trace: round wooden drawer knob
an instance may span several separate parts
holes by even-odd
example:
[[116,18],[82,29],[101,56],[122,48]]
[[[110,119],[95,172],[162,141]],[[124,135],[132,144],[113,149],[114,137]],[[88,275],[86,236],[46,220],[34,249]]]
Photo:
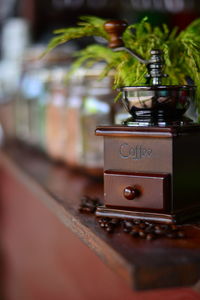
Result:
[[133,200],[135,199],[137,195],[137,190],[133,187],[129,186],[125,188],[123,192],[124,197],[128,200]]

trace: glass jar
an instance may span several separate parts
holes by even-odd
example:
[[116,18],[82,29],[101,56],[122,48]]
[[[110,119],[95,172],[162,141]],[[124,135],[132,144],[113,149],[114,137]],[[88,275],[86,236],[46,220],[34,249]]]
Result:
[[41,122],[43,110],[43,105],[45,101],[45,83],[48,77],[48,72],[44,69],[40,68],[39,70],[36,68],[30,68],[24,75],[22,79],[21,88],[21,97],[20,101],[21,107],[19,107],[21,116],[22,117],[21,121],[22,131],[24,131],[19,133],[21,135],[25,132],[26,133],[24,137],[26,142],[32,145],[38,146],[40,145],[41,133],[42,128],[41,127]]
[[14,107],[15,115],[15,122],[16,138],[24,142],[28,142],[29,140],[30,134],[29,129],[30,131],[29,122],[29,111],[28,100],[24,97],[23,92],[20,87],[20,90],[16,98],[15,103],[15,109]]
[[37,59],[44,49],[45,48],[36,46],[37,47],[30,48],[26,53],[23,63],[23,70],[20,82],[18,96],[16,100],[15,107],[15,112],[16,134],[17,138],[35,146],[39,146],[40,136],[40,130],[39,121],[41,118],[39,106],[39,102],[44,102],[46,89],[46,84],[48,80],[49,75],[49,71],[44,61]]
[[8,140],[15,138],[15,125],[14,118],[15,114],[14,105],[14,97],[9,97],[3,92],[1,88],[1,83],[0,85],[0,137],[3,132],[3,134],[5,139]]
[[68,87],[65,81],[65,76],[67,71],[62,68],[54,68],[51,73],[51,80],[48,91],[47,102],[46,114],[45,129],[45,142],[46,146],[45,147],[47,152],[50,157],[58,161],[63,161],[63,153],[66,148],[67,138],[67,131],[65,127],[66,117],[66,105],[68,93]]
[[67,136],[67,146],[64,152],[64,160],[68,166],[75,168],[79,167],[81,163],[82,151],[82,141],[81,118],[81,110],[83,99],[85,95],[86,88],[84,83],[84,79],[85,69],[81,68],[73,74],[70,81],[68,86],[69,90],[66,106],[65,124],[65,128]]
[[47,108],[50,108],[52,103],[60,101],[55,100],[55,99],[59,93],[57,90],[63,89],[65,75],[68,69],[68,65],[71,60],[70,56],[65,49],[55,51],[40,59],[39,58],[44,49],[43,47],[37,46],[28,50],[24,59],[24,64],[20,87],[20,94],[16,102],[16,128],[18,137],[31,145],[36,146],[43,150],[48,151],[52,144],[49,139],[50,134],[47,125],[51,127],[50,122],[46,120],[47,116]]
[[99,80],[99,75],[103,67],[98,65],[93,70],[88,71],[85,78],[86,94],[83,100],[82,107],[82,113],[81,122],[83,150],[82,153],[82,165],[87,172],[92,175],[102,175],[103,163],[103,139],[95,136],[95,130],[98,125],[109,125],[113,123],[114,116],[113,111],[114,94],[111,88],[112,84],[112,78],[110,75],[102,80]]
[[0,73],[0,98],[3,97],[0,101],[0,121],[2,125],[5,138],[7,139],[11,139],[15,138],[16,131],[15,128],[15,102],[18,95],[18,90],[22,69],[22,60],[25,52],[30,42],[30,29],[27,21],[21,18],[7,18],[3,24],[1,34],[1,50]]

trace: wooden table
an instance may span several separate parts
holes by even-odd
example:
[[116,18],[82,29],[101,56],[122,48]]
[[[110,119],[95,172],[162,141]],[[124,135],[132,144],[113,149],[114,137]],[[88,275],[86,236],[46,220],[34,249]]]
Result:
[[[1,183],[0,187],[1,203],[1,221],[2,251],[4,259],[4,291],[8,298],[12,300],[25,299],[32,300],[59,299],[75,300],[94,299],[148,299],[200,299],[198,284],[200,277],[200,226],[198,221],[184,226],[187,238],[177,240],[164,238],[148,241],[132,237],[119,230],[114,234],[108,234],[100,228],[98,223],[93,215],[81,214],[78,210],[81,196],[86,195],[99,197],[103,200],[103,184],[88,177],[81,173],[70,170],[62,165],[55,164],[41,154],[21,145],[12,144],[7,146],[1,151],[0,169]],[[149,290],[137,292],[133,290]],[[196,288],[187,288],[194,285]]]

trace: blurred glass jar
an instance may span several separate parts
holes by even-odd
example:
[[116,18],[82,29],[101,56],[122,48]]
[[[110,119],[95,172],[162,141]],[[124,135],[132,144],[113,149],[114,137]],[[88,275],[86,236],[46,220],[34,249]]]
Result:
[[102,65],[97,65],[92,69],[87,72],[85,78],[86,93],[83,100],[81,112],[82,112],[81,120],[82,138],[83,147],[82,154],[82,159],[81,163],[84,168],[89,174],[94,175],[102,175],[103,163],[103,139],[95,136],[95,132],[96,126],[101,125],[108,125],[113,124],[114,117],[114,113],[113,106],[115,95],[111,87],[113,79],[111,75],[99,81],[99,76],[102,70]]
[[46,145],[45,147],[47,152],[50,157],[58,161],[63,161],[63,153],[66,148],[67,140],[67,131],[65,127],[67,116],[66,117],[67,108],[66,110],[67,105],[68,91],[68,86],[65,79],[67,68],[58,68],[58,67],[51,71],[51,80],[48,88],[47,105],[46,111],[45,130],[45,141]]
[[65,124],[66,136],[67,146],[64,150],[63,156],[63,160],[67,163],[68,166],[75,168],[79,167],[81,163],[82,153],[82,141],[81,118],[81,110],[83,99],[85,95],[86,91],[85,82],[85,78],[84,76],[86,72],[84,68],[79,68],[73,75],[70,80],[68,86],[69,92],[67,101],[65,109],[66,109],[65,120]]
[[16,129],[18,138],[24,140],[30,144],[45,150],[47,145],[46,138],[46,113],[48,101],[51,101],[51,88],[57,73],[62,73],[62,78],[66,74],[67,66],[70,57],[65,49],[55,51],[49,54],[42,59],[38,59],[44,50],[44,47],[36,46],[28,50],[24,59],[23,70],[20,87],[20,95],[16,102]]
[[6,139],[6,140],[15,138],[15,125],[14,118],[15,114],[14,107],[13,99],[10,99],[6,101],[5,102],[5,98],[1,104],[0,102],[0,122],[3,132],[3,134]]
[[17,137],[22,140],[32,145],[38,146],[40,145],[41,129],[42,107],[45,102],[46,90],[46,85],[48,81],[49,74],[49,70],[45,67],[44,63],[35,59],[34,56],[35,54],[33,49],[32,52],[28,53],[24,61],[24,65],[23,72],[21,80],[19,97],[16,102],[16,125]]
[[16,137],[25,142],[31,143],[35,143],[35,138],[32,138],[31,133],[30,123],[32,102],[37,100],[44,92],[44,88],[41,74],[45,70],[43,61],[37,59],[44,49],[44,48],[40,46],[36,46],[38,47],[33,47],[27,50],[24,56],[23,60],[21,80],[20,79],[19,90],[15,102],[15,115]]
[[30,43],[30,27],[28,23],[25,19],[21,18],[7,18],[3,23],[1,35],[1,50],[0,73],[0,98],[2,92],[3,96],[2,102],[1,99],[0,100],[0,104],[2,104],[0,108],[0,119],[6,139],[15,138],[15,101],[18,96],[18,90],[22,69],[22,61],[26,50]]
[[13,139],[15,136],[15,118],[14,102],[13,95],[9,95],[5,92],[4,87],[1,80],[0,81],[0,127],[1,125],[0,133],[2,129],[2,131],[4,136],[6,140],[11,139]]
[[15,113],[15,134],[17,139],[28,143],[30,134],[29,132],[30,128],[29,125],[29,112],[28,101],[25,96],[24,93],[23,89],[20,83],[20,87],[19,92],[17,95],[14,103],[15,107],[14,109]]

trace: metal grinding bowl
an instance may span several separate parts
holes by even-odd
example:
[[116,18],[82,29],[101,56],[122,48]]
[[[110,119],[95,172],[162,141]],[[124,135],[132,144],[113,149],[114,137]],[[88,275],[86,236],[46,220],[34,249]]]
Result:
[[160,123],[170,124],[176,122],[180,122],[184,120],[184,115],[189,107],[191,102],[194,101],[195,95],[195,86],[181,86],[177,85],[171,86],[153,85],[155,86],[136,86],[124,87],[120,89],[123,95],[122,97],[122,101],[126,109],[132,117],[129,121],[138,123],[142,125],[157,125]]

